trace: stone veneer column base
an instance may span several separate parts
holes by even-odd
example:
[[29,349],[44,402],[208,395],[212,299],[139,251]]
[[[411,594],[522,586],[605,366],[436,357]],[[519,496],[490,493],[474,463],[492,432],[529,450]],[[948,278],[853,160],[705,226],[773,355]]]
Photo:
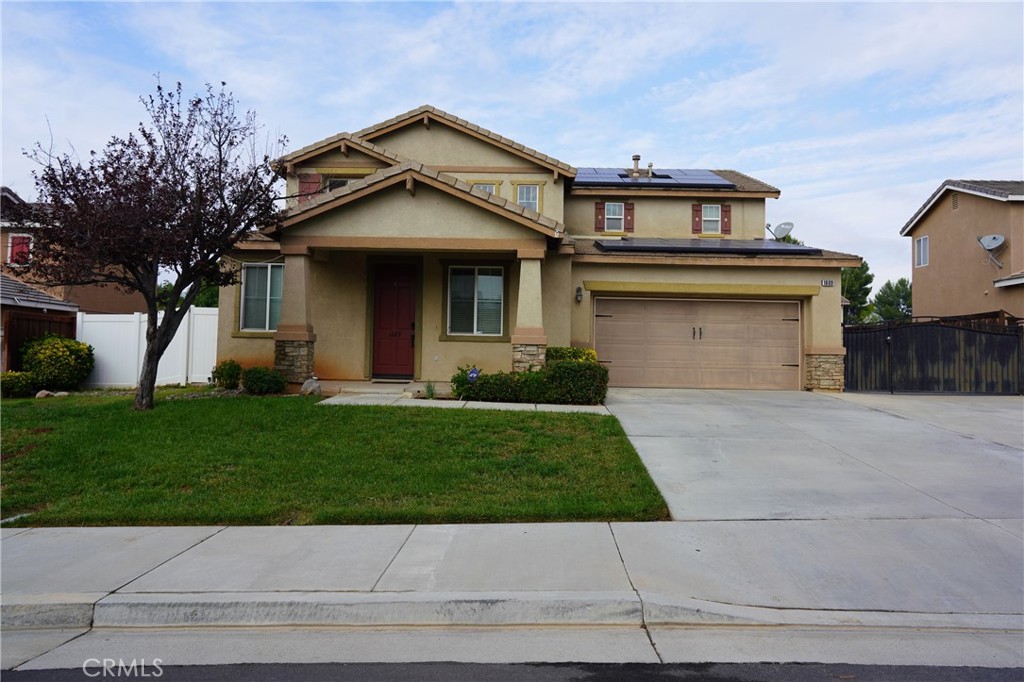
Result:
[[805,358],[805,390],[843,391],[845,387],[845,356],[834,354],[807,354]]
[[283,374],[289,383],[302,383],[313,376],[314,341],[286,340],[275,340],[275,369]]
[[546,356],[546,344],[513,344],[512,348],[513,360],[513,371],[517,372],[538,371],[544,365]]

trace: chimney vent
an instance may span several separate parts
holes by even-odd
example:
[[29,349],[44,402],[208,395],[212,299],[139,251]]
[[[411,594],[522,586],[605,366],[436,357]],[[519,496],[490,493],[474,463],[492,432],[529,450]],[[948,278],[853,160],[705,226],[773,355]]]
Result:
[[639,178],[640,176],[639,164],[641,157],[639,154],[634,154],[632,158],[633,162],[633,169],[631,175],[635,178]]
[[647,165],[647,172],[648,178],[653,178],[653,162],[649,162]]

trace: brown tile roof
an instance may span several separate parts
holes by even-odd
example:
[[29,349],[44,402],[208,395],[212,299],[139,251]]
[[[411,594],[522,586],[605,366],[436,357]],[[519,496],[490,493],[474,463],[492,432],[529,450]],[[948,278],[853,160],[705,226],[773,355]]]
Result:
[[899,233],[905,237],[947,190],[958,190],[983,196],[1002,201],[1024,201],[1024,181],[962,180],[947,179],[932,194],[903,227]]
[[781,191],[775,187],[743,173],[733,170],[713,170],[713,172],[729,182],[733,183],[738,191],[781,194]]
[[549,236],[556,236],[564,232],[564,225],[546,216],[477,188],[448,174],[439,172],[419,162],[407,161],[398,165],[387,168],[329,191],[313,196],[310,201],[291,208],[285,220],[286,226],[307,213],[341,198],[358,193],[404,173],[414,173],[444,184],[451,188],[454,194],[470,195],[486,201],[498,213],[513,214],[537,225]]
[[451,125],[470,131],[488,139],[500,146],[552,168],[556,168],[565,174],[572,176],[576,174],[576,169],[568,164],[466,120],[453,115],[430,105],[424,105],[382,122],[357,131],[354,135],[361,138],[371,138],[380,132],[427,115],[436,120],[443,121]]
[[372,156],[398,164],[406,160],[394,153],[349,133],[340,133],[306,146],[300,149],[285,155],[275,160],[275,164],[282,164],[295,163],[305,158],[319,154],[333,147],[338,146],[343,142]]

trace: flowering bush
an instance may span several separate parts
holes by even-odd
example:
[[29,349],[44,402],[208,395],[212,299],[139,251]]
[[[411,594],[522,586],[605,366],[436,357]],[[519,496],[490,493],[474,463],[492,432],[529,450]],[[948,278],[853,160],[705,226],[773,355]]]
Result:
[[37,387],[53,390],[73,390],[86,379],[94,368],[95,361],[93,347],[85,343],[57,335],[50,335],[30,342],[23,349],[23,369],[31,375]]
[[19,398],[31,396],[35,391],[35,384],[34,379],[31,373],[25,372],[12,371],[0,373],[0,395],[4,398]]

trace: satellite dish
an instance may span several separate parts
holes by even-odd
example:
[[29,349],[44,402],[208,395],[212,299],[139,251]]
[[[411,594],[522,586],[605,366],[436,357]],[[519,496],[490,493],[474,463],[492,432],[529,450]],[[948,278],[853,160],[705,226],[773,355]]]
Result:
[[794,228],[794,224],[791,222],[783,222],[776,226],[776,227],[773,231],[771,224],[766,224],[765,228],[772,234],[774,239],[777,240],[781,239],[789,235]]
[[997,234],[993,234],[978,238],[978,241],[985,250],[991,252],[1000,248],[1005,243],[1005,236]]

